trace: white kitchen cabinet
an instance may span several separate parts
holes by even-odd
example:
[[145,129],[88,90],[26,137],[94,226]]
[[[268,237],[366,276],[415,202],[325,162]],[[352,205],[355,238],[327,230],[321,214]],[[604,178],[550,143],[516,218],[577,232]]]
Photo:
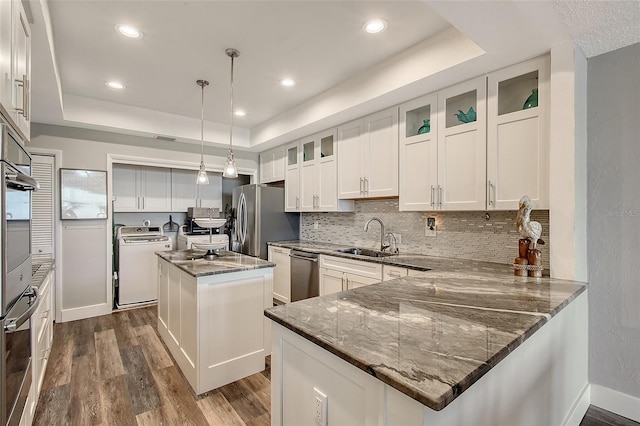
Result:
[[281,247],[269,246],[268,253],[268,260],[276,265],[273,272],[273,298],[284,303],[289,303],[291,299],[291,285],[290,262],[290,249],[283,248]]
[[186,212],[189,207],[218,208],[222,212],[222,179],[221,174],[217,173],[208,172],[209,184],[205,185],[200,185],[196,183],[197,170],[171,169],[171,211],[176,212]]
[[[438,93],[438,184],[436,190],[438,197],[438,208],[444,210],[484,210],[486,203],[486,85],[484,76],[448,88]],[[474,109],[477,117],[475,121],[464,123],[455,116],[460,112],[468,113],[470,106]]]
[[[436,192],[438,181],[437,94],[432,94],[415,99],[400,106],[400,119],[399,188],[399,211],[415,211],[436,210]],[[430,131],[418,134],[419,129],[427,124],[430,126]]]
[[[524,195],[529,195],[536,209],[548,209],[549,187],[549,67],[549,56],[544,56],[488,74],[487,169],[487,210],[517,210],[519,199]],[[535,89],[538,94],[538,106],[523,108]]]
[[140,211],[157,212],[171,212],[171,170],[163,168],[131,165],[114,164],[113,169],[113,193],[115,197],[114,212],[136,212]]
[[286,165],[285,188],[285,212],[300,212],[300,161],[300,142],[296,142],[286,146]]
[[283,145],[266,151],[260,154],[259,158],[260,168],[260,183],[267,183],[285,180],[285,146]]
[[324,295],[355,288],[380,282],[382,279],[382,265],[377,263],[323,255],[320,258],[320,296]]
[[398,195],[398,113],[397,106],[338,127],[338,199],[389,197]]
[[18,0],[5,0],[0,2],[0,101],[4,115],[23,135],[27,141],[30,137],[31,95],[30,87],[31,83],[31,35],[30,26],[22,2]]

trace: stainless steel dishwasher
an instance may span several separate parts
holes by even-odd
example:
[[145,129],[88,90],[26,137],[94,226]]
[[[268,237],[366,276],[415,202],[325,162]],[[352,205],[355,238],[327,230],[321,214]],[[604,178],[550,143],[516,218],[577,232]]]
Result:
[[290,255],[291,289],[291,300],[292,302],[309,298],[319,296],[319,281],[318,254],[309,253],[301,251],[291,250]]

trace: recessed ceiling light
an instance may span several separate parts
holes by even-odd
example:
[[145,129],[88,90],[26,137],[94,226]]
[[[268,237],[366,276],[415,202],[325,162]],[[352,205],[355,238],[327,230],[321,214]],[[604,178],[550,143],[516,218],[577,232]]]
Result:
[[116,30],[121,34],[127,37],[132,38],[141,38],[143,35],[142,31],[132,26],[126,25],[116,25]]
[[364,23],[363,28],[367,33],[379,33],[385,30],[387,25],[386,21],[382,19],[370,19]]
[[282,79],[280,82],[281,85],[286,87],[290,87],[295,85],[295,81],[289,78],[284,78],[286,79]]
[[115,81],[110,81],[105,83],[108,87],[112,89],[121,90],[125,88],[125,87],[122,83]]
[[241,117],[246,116],[246,112],[242,110],[235,110],[234,113],[234,115]]

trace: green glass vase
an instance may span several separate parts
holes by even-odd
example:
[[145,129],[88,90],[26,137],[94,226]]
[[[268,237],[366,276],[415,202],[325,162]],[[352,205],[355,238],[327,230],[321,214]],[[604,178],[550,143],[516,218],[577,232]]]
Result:
[[424,123],[418,130],[417,134],[422,134],[431,132],[430,131],[430,120],[428,119],[422,121]]
[[533,89],[531,94],[526,100],[523,106],[523,109],[533,108],[538,106],[538,89]]

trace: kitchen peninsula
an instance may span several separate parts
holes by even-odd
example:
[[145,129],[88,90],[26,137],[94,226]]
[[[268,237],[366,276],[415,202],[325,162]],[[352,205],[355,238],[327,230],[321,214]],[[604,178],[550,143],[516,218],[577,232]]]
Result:
[[261,259],[221,250],[220,256],[213,260],[203,259],[204,250],[180,250],[168,252],[158,252],[158,331],[195,393],[200,394],[264,370],[266,357],[270,352],[270,321],[263,316],[264,309],[272,305],[272,276],[273,264]]
[[[430,267],[430,271],[267,309],[264,314],[273,320],[272,373],[272,424],[307,424],[317,398],[321,401],[320,424],[487,424],[577,424],[573,412],[581,418],[587,384],[587,293],[585,284],[548,278],[537,279],[514,277],[507,266],[474,261],[465,269],[465,261],[419,256],[405,256],[370,259],[375,263],[410,266],[414,262]],[[329,246],[314,249],[326,254]]]

